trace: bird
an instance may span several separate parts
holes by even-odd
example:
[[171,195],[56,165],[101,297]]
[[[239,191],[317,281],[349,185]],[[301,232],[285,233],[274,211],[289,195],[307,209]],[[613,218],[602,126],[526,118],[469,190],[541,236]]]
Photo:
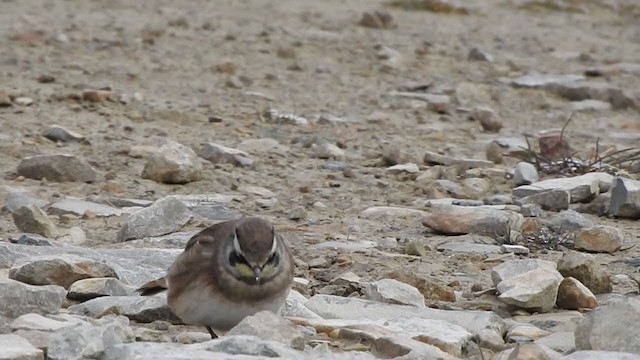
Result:
[[216,332],[229,330],[245,318],[264,310],[276,313],[284,303],[293,284],[294,262],[290,247],[276,231],[273,223],[258,217],[246,217],[241,219],[224,221],[210,226],[193,235],[187,243],[183,252],[178,255],[164,277],[148,282],[135,290],[143,296],[151,296],[167,290],[167,302],[172,312],[186,324],[206,327],[212,339],[218,338]]

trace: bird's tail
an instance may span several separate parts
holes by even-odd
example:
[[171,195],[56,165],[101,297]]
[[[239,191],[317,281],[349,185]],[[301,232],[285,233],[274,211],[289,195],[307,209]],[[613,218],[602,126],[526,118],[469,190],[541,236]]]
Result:
[[151,296],[166,290],[167,286],[165,277],[163,277],[149,282],[136,289],[136,292],[138,292],[143,296]]

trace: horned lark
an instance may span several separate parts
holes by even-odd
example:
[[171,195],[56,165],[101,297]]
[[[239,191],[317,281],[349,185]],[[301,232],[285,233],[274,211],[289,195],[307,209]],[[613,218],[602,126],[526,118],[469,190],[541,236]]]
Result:
[[137,291],[144,295],[152,295],[168,289],[167,298],[168,304],[172,311],[187,324],[205,326],[213,338],[217,338],[214,330],[227,331],[246,317],[265,310],[275,312],[282,306],[290,290],[293,280],[293,259],[290,249],[281,236],[276,233],[273,225],[267,221],[259,218],[252,217],[238,220],[222,222],[209,227],[194,235],[188,242],[183,253],[179,255],[169,269],[166,276],[143,285]]

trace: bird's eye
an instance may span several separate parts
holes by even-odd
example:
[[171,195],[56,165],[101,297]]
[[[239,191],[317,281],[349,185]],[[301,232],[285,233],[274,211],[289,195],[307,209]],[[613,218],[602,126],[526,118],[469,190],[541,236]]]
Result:
[[244,258],[244,256],[234,251],[232,251],[229,257],[229,261],[232,266],[234,266],[239,263],[249,266],[249,265],[248,261]]
[[275,252],[271,254],[266,263],[274,267],[278,265],[279,261],[279,256]]

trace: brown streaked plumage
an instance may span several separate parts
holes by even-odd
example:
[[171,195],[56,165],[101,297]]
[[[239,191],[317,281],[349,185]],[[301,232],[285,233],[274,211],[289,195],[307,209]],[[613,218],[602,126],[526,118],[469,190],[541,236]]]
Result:
[[166,276],[143,285],[137,291],[144,295],[153,295],[168,289],[167,300],[172,311],[187,324],[206,326],[213,337],[217,337],[212,329],[227,331],[245,317],[264,310],[276,311],[281,307],[289,292],[293,279],[293,259],[290,249],[281,236],[276,233],[272,224],[260,218],[251,217],[216,224],[202,230],[189,240],[184,250],[176,259],[169,269]]

